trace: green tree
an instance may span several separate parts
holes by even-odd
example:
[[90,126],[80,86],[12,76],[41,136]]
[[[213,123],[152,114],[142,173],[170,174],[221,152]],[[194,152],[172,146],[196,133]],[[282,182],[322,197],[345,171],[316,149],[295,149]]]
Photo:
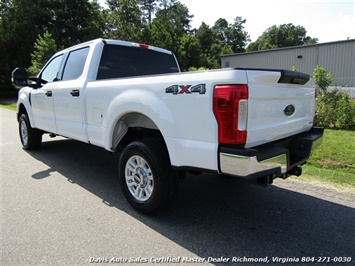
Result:
[[221,55],[226,54],[231,54],[234,52],[228,44],[219,43],[215,43],[211,46],[211,50],[208,58],[208,62],[209,68],[216,69],[220,68],[221,66],[221,62],[220,64],[221,59]]
[[100,7],[97,1],[79,0],[74,1],[70,0],[43,0],[38,2],[42,3],[41,6],[45,13],[43,16],[47,18],[42,30],[43,33],[47,29],[52,35],[56,42],[60,46],[67,47],[102,36],[105,24]]
[[197,29],[196,33],[196,37],[198,41],[202,51],[204,54],[208,54],[210,50],[213,43],[214,43],[214,39],[213,32],[209,25],[205,24],[207,23],[202,22],[201,26]]
[[177,53],[177,56],[179,59],[180,68],[184,71],[186,71],[191,67],[198,67],[201,65],[200,60],[201,60],[200,55],[200,49],[198,41],[195,37],[189,34],[187,34],[181,38],[181,41],[179,49]]
[[333,76],[332,72],[329,72],[324,68],[318,65],[317,65],[313,73],[313,79],[314,79],[317,86],[317,89],[321,91],[322,92],[327,92],[328,87],[330,86],[333,80]]
[[312,38],[306,35],[307,33],[304,27],[300,26],[296,26],[291,23],[287,24],[283,24],[279,26],[274,25],[274,26],[268,28],[256,41],[249,44],[246,51],[256,51],[270,49],[303,45],[310,44],[314,44],[318,42],[318,38]]
[[175,47],[174,46],[174,39],[173,41],[174,36],[172,33],[171,27],[169,25],[157,20],[153,20],[153,22],[149,25],[148,25],[147,29],[143,42],[148,43],[155,46],[171,50],[176,53],[177,49],[172,50],[172,48],[177,48]]
[[34,51],[31,55],[32,63],[31,67],[28,70],[29,74],[33,76],[37,75],[38,73],[44,65],[50,58],[54,53],[58,51],[58,49],[54,39],[53,39],[51,34],[46,31],[43,35],[39,35],[36,42],[34,46]]
[[337,88],[328,91],[328,88],[332,82],[333,76],[331,72],[329,72],[324,68],[318,65],[313,72],[313,78],[316,82],[317,88],[319,91],[316,101],[317,104],[316,107],[317,125],[323,126],[327,128],[337,129],[341,129],[350,130],[355,128],[355,108],[351,104],[349,95],[341,91]]
[[106,0],[106,2],[109,7],[109,9],[113,11],[114,10],[118,10],[120,7],[120,1],[114,0]]
[[11,73],[14,68],[18,66],[21,67],[25,67],[30,65],[30,54],[33,49],[33,45],[37,36],[40,32],[40,28],[35,26],[42,23],[42,17],[37,16],[38,5],[32,1],[20,0],[3,0],[0,5],[1,18],[0,37],[0,46],[1,50],[0,55],[0,79],[1,95],[4,91],[5,96],[11,94],[11,90],[12,86],[10,80]]
[[[212,68],[210,61],[211,50],[212,46],[215,41],[214,35],[212,30],[210,26],[203,22],[202,22],[201,26],[196,30],[195,36],[199,44],[200,50],[199,54],[200,60],[200,66],[209,69],[207,68]],[[197,67],[199,66],[194,66]]]
[[230,29],[229,29],[227,33],[228,39],[228,43],[231,48],[235,54],[236,53],[245,52],[245,46],[246,48],[248,42],[250,42],[250,37],[248,33],[244,30],[244,24],[246,23],[246,19],[241,19],[243,18],[238,16],[234,19],[234,23],[229,26]]
[[201,50],[201,61],[201,66],[208,68],[220,68],[220,59],[222,54],[230,54],[240,52],[244,52],[248,41],[249,41],[249,37],[248,33],[244,29],[244,24],[247,20],[244,20],[240,17],[236,17],[233,24],[228,23],[228,21],[222,18],[217,20],[212,28],[203,22],[196,32],[196,37],[199,43]]
[[355,129],[355,108],[351,104],[349,95],[336,88],[329,91],[319,93],[317,99],[316,118],[317,116],[317,125],[324,126],[325,128],[336,129],[351,130]]
[[142,12],[140,9],[136,0],[112,0],[108,2],[110,8],[107,15],[107,24],[108,30],[105,36],[111,38],[129,41],[139,42],[142,38],[143,28],[142,16]]
[[233,53],[243,52],[245,51],[245,47],[250,40],[248,33],[244,29],[244,25],[246,20],[239,16],[235,18],[235,19],[233,24],[229,24],[226,20],[221,18],[215,22],[215,24],[212,28],[216,41],[221,43],[226,44],[232,49]]
[[141,5],[141,9],[145,18],[146,25],[152,22],[152,18],[157,8],[157,0],[139,0],[139,4]]
[[145,42],[170,50],[177,54],[181,43],[182,38],[187,34],[190,34],[191,28],[190,24],[193,16],[189,14],[189,10],[186,6],[175,0],[170,1],[168,0],[160,0],[160,9],[156,12],[155,17],[152,21],[148,28],[148,34],[146,37]]
[[38,0],[34,1],[22,0],[2,0],[0,4],[0,47],[1,51],[0,56],[0,86],[11,88],[10,78],[11,72],[15,67],[28,67],[31,63],[31,54],[34,48],[34,44],[38,35],[43,34],[48,31],[59,46],[65,47],[94,38],[101,37],[105,25],[103,16],[97,0],[79,0],[75,1],[67,0]]

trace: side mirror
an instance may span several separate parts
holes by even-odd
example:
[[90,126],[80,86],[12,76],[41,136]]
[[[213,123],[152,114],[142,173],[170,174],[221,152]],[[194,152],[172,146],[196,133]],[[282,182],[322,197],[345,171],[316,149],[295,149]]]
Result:
[[28,86],[28,85],[27,81],[28,77],[26,69],[22,68],[17,68],[13,70],[12,75],[12,79],[11,77],[12,82],[15,86],[19,86],[23,87],[24,86]]

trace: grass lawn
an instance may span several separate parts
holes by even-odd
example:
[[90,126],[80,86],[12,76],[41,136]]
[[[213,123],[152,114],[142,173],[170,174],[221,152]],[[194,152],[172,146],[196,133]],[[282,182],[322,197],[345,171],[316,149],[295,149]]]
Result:
[[308,161],[306,165],[303,166],[303,175],[296,178],[298,179],[333,186],[338,189],[355,193],[355,131],[329,130],[325,130],[322,144],[319,149],[317,149]]
[[[325,130],[322,144],[319,149],[317,149],[308,161],[306,165],[303,166],[303,175],[299,177],[290,177],[296,179],[314,183],[318,183],[324,185],[333,187],[345,191],[355,193],[355,131],[329,130]],[[0,103],[0,107],[6,108],[12,110],[16,110],[16,104]]]
[[16,111],[16,103],[2,103],[0,100],[0,107],[5,108],[7,109]]

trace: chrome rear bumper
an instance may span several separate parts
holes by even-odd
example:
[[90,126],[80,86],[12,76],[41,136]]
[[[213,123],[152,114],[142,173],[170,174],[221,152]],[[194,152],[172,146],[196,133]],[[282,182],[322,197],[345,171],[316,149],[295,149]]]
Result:
[[248,178],[256,178],[268,175],[272,175],[276,177],[286,175],[294,168],[305,163],[308,159],[314,149],[318,148],[322,141],[324,129],[319,127],[313,127],[310,131],[275,142],[250,149],[241,149],[225,148],[221,147],[219,153],[220,173]]

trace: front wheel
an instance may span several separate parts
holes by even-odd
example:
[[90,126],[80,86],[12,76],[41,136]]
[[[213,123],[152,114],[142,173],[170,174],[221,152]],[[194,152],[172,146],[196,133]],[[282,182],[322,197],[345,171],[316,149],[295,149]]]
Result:
[[24,149],[29,150],[36,149],[40,147],[42,140],[42,132],[37,129],[31,127],[31,125],[27,114],[25,113],[20,116],[19,121],[19,131],[20,139]]
[[143,213],[149,213],[168,204],[173,199],[176,194],[178,185],[178,175],[171,167],[167,152],[165,146],[153,140],[154,141],[135,141],[126,146],[122,152],[119,162],[119,176],[121,187],[125,197],[132,207]]

